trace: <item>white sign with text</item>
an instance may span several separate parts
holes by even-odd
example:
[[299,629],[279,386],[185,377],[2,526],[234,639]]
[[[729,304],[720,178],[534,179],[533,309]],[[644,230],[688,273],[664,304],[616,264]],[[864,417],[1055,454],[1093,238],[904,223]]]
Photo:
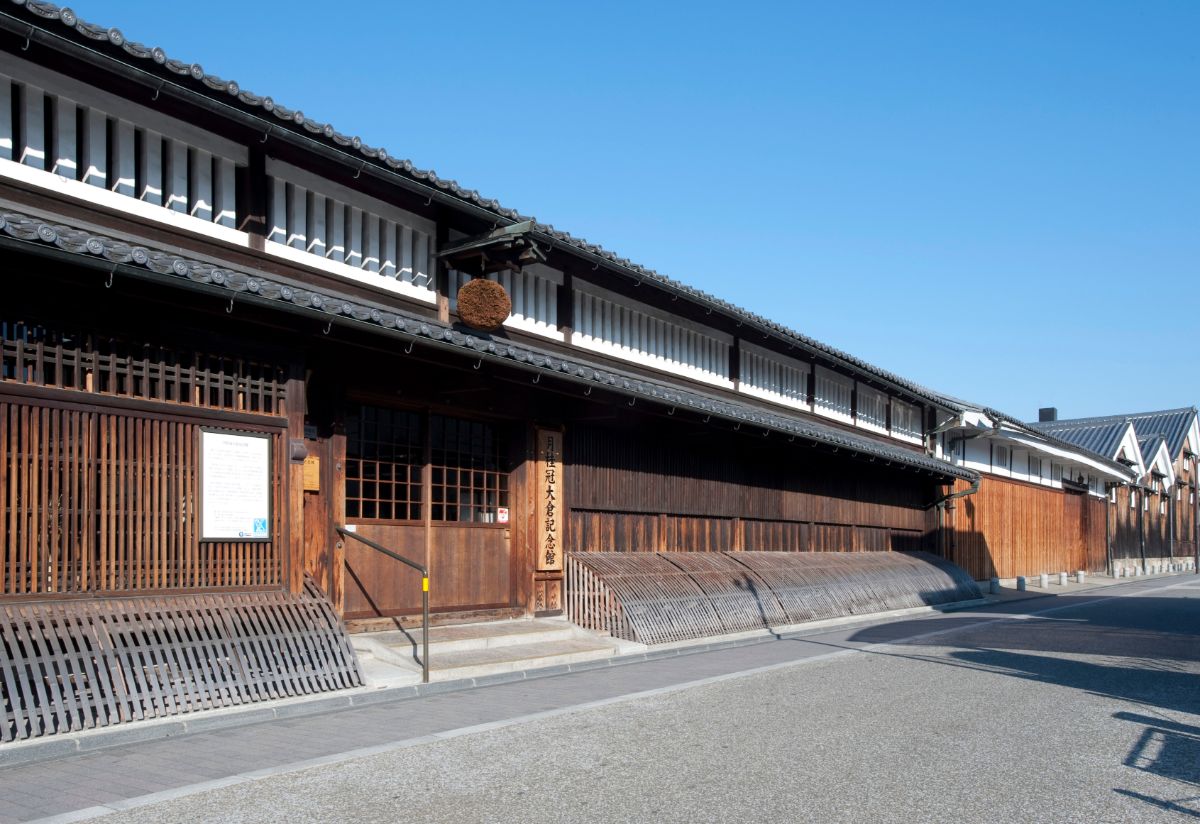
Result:
[[270,454],[271,441],[269,437],[222,431],[201,431],[201,540],[268,540],[270,536],[270,493],[271,489]]

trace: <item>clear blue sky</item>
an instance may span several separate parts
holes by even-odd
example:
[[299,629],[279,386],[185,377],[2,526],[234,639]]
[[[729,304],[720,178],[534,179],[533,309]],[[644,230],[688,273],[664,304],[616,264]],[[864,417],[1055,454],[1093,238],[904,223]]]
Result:
[[927,385],[1031,419],[1044,403],[1072,416],[1200,404],[1200,2],[1037,2],[613,3],[187,2],[77,0],[77,13],[277,100],[565,230]]

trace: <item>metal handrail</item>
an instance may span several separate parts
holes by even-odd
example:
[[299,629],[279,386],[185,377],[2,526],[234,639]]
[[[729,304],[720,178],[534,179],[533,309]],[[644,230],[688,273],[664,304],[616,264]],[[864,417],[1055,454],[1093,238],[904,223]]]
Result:
[[335,526],[336,531],[344,537],[353,538],[371,548],[387,556],[399,561],[421,573],[422,577],[422,679],[423,683],[429,683],[429,573],[427,567],[402,556],[394,551],[383,546],[348,529],[344,526]]

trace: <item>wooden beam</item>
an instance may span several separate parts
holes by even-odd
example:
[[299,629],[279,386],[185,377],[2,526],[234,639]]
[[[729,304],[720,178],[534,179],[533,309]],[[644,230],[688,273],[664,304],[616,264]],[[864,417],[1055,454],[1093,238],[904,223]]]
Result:
[[729,348],[729,362],[728,367],[730,380],[732,380],[735,392],[740,390],[741,338],[735,334]]
[[262,252],[268,229],[268,179],[265,166],[266,156],[262,150],[253,146],[249,151],[247,167],[238,167],[235,188],[236,210],[239,216],[238,229],[249,234],[251,248]]
[[575,324],[574,311],[574,287],[573,283],[574,273],[567,267],[563,272],[563,282],[558,291],[557,312],[558,328],[564,337],[564,342],[569,346],[572,342],[572,337]]
[[[435,257],[434,285],[436,296],[437,314],[439,322],[449,323],[449,270],[445,261],[440,257]],[[442,249],[449,241],[449,229],[444,221],[439,221],[436,226],[435,241],[438,250]]]

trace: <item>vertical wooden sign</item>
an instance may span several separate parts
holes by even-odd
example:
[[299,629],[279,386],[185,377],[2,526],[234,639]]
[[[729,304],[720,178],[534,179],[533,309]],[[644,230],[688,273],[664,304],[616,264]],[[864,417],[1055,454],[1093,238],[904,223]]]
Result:
[[563,512],[561,505],[562,467],[561,462],[562,452],[561,448],[562,436],[560,432],[539,429],[536,436],[537,450],[537,493],[536,498],[537,508],[538,552],[536,567],[537,571],[559,571],[563,569],[562,526]]

